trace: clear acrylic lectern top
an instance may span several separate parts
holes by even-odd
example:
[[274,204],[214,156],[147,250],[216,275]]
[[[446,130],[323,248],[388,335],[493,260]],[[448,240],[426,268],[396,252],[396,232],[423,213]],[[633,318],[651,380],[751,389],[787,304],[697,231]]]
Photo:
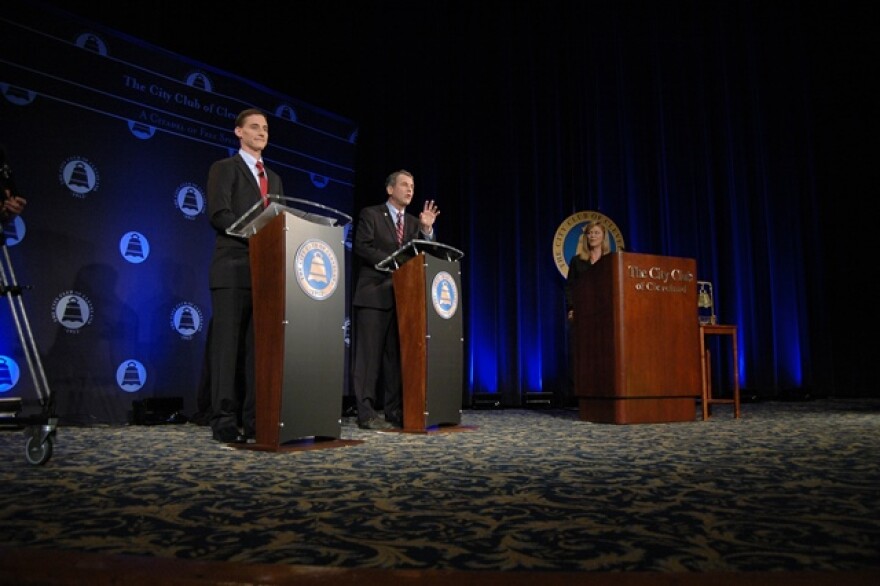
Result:
[[387,272],[391,272],[397,269],[406,261],[423,252],[430,254],[435,257],[452,262],[458,261],[464,256],[463,252],[451,246],[437,242],[428,240],[414,239],[404,244],[390,255],[375,265],[375,269]]
[[329,226],[344,226],[352,222],[352,217],[331,207],[307,200],[302,199],[270,194],[268,207],[262,201],[258,201],[226,230],[227,234],[243,238],[250,238],[275,217],[282,213],[287,212],[311,222]]

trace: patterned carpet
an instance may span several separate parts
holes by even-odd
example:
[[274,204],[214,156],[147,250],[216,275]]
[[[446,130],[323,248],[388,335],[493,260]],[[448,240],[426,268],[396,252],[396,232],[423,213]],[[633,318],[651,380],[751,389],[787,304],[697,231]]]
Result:
[[3,546],[198,560],[352,568],[604,572],[848,571],[880,568],[880,400],[821,400],[805,402],[760,402],[743,405],[743,417],[736,421],[724,406],[707,422],[618,426],[581,422],[574,410],[464,410],[461,432],[415,434],[363,431],[346,418],[341,439],[363,440],[347,446],[313,450],[268,452],[234,449],[211,441],[209,428],[190,424],[157,426],[59,427],[52,457],[44,466],[29,465],[24,456],[23,432],[0,432],[0,542]]

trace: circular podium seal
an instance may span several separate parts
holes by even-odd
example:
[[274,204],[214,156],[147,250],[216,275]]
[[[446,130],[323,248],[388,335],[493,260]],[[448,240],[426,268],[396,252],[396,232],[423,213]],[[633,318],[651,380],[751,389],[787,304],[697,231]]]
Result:
[[313,299],[321,301],[330,297],[336,290],[340,280],[338,260],[331,247],[326,243],[317,239],[308,239],[300,245],[295,257],[294,267],[297,281],[304,293]]

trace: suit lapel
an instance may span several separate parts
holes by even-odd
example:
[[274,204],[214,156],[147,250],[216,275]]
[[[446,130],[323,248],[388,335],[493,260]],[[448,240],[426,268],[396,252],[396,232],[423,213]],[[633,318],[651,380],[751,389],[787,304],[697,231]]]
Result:
[[387,205],[383,204],[382,210],[382,215],[384,216],[386,225],[388,228],[390,236],[392,243],[396,244],[396,232],[395,217],[388,209]]
[[247,164],[238,152],[235,156],[239,170],[243,173],[246,179],[254,191],[257,198],[262,199],[260,192],[259,185],[256,179]]

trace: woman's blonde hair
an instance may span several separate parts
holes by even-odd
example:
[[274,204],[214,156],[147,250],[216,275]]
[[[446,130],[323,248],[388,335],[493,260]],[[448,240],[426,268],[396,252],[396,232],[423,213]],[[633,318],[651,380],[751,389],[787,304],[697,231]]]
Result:
[[610,244],[610,240],[607,228],[604,224],[597,220],[588,221],[584,227],[578,242],[577,255],[584,260],[589,260],[589,253],[587,241],[587,233],[594,227],[600,227],[603,234],[603,239],[601,249],[603,256],[610,253],[611,249]]

